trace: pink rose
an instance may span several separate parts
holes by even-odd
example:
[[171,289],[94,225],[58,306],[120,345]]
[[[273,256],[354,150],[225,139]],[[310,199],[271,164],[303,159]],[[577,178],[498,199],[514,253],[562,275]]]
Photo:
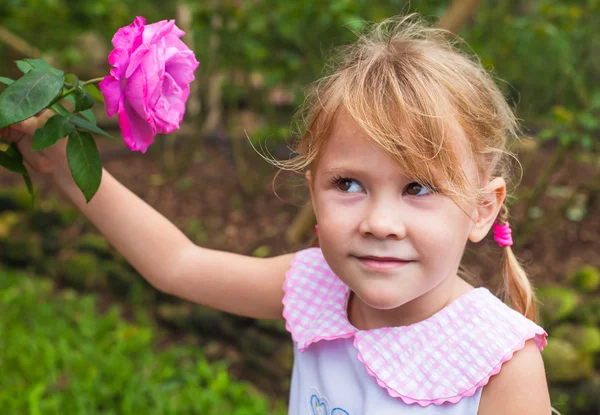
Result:
[[108,57],[108,62],[114,67],[99,85],[105,100],[106,112],[110,118],[117,112],[124,141],[131,150],[144,153],[153,142],[156,134],[168,134],[179,128],[185,112],[185,104],[190,92],[189,84],[194,80],[194,72],[199,64],[193,52],[179,39],[185,33],[176,26],[174,21],[162,21],[147,25],[144,17],[136,17],[133,23],[118,30],[111,41],[115,48]]

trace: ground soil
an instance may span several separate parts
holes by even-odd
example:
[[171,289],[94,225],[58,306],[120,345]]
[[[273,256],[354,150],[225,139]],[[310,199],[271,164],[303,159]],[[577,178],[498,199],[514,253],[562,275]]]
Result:
[[[301,242],[291,243],[286,240],[286,232],[301,206],[308,201],[302,178],[286,173],[275,178],[277,170],[250,149],[245,157],[251,169],[243,174],[255,178],[261,176],[256,194],[247,195],[242,192],[229,141],[221,138],[202,141],[193,151],[193,161],[182,175],[173,179],[164,174],[164,158],[157,145],[144,155],[128,151],[122,142],[100,141],[100,147],[105,168],[126,186],[176,224],[195,240],[205,246],[250,255],[259,247],[269,247],[270,256],[296,250],[309,245],[314,235],[306,235]],[[515,247],[514,252],[525,263],[531,279],[537,285],[553,282],[562,282],[581,265],[590,264],[600,267],[600,205],[597,194],[589,201],[587,214],[580,222],[568,221],[561,210],[565,202],[564,193],[583,185],[590,185],[589,180],[597,174],[593,164],[573,155],[569,157],[563,166],[551,176],[551,189],[539,204],[540,211],[549,218],[546,224],[537,228],[521,245]],[[466,267],[479,283],[497,289],[501,286],[500,267],[501,251],[489,237],[483,244],[468,247],[465,257]],[[526,189],[536,184],[542,170],[552,157],[553,148],[549,146],[538,149],[525,167],[522,189]],[[533,223],[523,208],[523,203],[517,202],[512,213],[513,233],[518,236],[523,225]],[[34,176],[35,186],[42,199],[50,192],[55,192],[46,178]],[[20,177],[0,169],[0,182],[2,187],[21,183]],[[251,371],[238,368],[235,372],[244,379],[256,380]],[[271,387],[262,380],[261,385],[267,392],[281,391],[281,387]],[[192,135],[182,140],[194,140]]]

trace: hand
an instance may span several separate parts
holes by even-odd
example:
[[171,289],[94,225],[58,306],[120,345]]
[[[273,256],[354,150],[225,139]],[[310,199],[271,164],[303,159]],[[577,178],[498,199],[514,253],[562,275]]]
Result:
[[16,144],[23,157],[24,164],[30,172],[33,171],[48,175],[64,169],[68,170],[68,166],[66,154],[66,141],[64,138],[52,146],[42,150],[35,151],[31,151],[33,136],[36,129],[42,127],[45,123],[54,113],[49,110],[45,110],[37,115],[23,121],[0,130],[0,141],[5,141]]

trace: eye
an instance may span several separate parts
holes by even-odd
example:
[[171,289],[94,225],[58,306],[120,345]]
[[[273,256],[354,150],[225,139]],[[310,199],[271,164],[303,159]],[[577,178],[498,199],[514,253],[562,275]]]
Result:
[[334,179],[335,186],[342,192],[353,193],[360,192],[363,190],[361,185],[359,184],[357,180],[350,178],[343,178],[339,177]]
[[423,196],[428,194],[432,191],[427,187],[416,182],[413,182],[408,185],[407,184],[406,190],[405,190],[408,195],[415,196]]

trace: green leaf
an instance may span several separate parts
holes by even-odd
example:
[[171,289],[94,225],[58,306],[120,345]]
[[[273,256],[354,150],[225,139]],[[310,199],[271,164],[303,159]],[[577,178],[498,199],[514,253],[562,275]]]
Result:
[[15,62],[19,70],[25,74],[27,73],[33,68],[31,64],[24,60],[18,60]]
[[[32,203],[35,203],[35,196],[31,179],[29,173],[24,165],[22,160],[22,156],[17,147],[15,143],[11,143],[8,149],[4,152],[0,152],[0,157],[7,161],[10,166],[5,166],[10,170],[19,173],[23,176],[28,191],[32,198]],[[0,165],[2,165],[1,161]]]
[[83,111],[91,108],[94,103],[94,99],[89,93],[86,89],[79,87],[74,91],[75,103],[75,112]]
[[597,130],[600,126],[600,122],[595,115],[589,112],[583,112],[577,115],[577,120],[581,126],[590,131]]
[[593,148],[594,142],[594,141],[591,135],[587,134],[585,134],[580,137],[580,142],[583,148],[587,150],[591,150]]
[[89,85],[85,85],[85,87],[92,97],[101,102],[104,103],[104,98],[100,90],[96,85],[92,84],[87,84]]
[[559,142],[564,145],[566,145],[570,144],[573,140],[573,134],[569,132],[564,132],[559,135]]
[[52,110],[61,115],[68,118],[71,116],[71,112],[64,107],[64,106],[59,103],[56,103],[51,106],[51,108]]
[[31,150],[34,151],[40,150],[51,146],[68,135],[74,130],[74,126],[69,122],[68,118],[58,114],[53,116],[47,121],[43,127],[36,130],[33,137],[33,144]]
[[547,129],[542,130],[538,135],[537,137],[541,140],[548,140],[554,137],[555,135],[555,131],[547,128]]
[[22,173],[22,175],[29,193],[32,197],[32,204],[35,204],[35,196],[32,181],[30,176],[28,172],[24,172],[26,173]]
[[0,128],[19,122],[31,117],[48,106],[61,90],[64,82],[63,77],[50,72],[44,72],[34,69],[27,73],[22,77],[7,87],[0,95]]
[[64,75],[64,71],[57,69],[52,66],[46,61],[43,59],[25,59],[26,62],[30,64],[33,69],[37,69],[41,70],[45,72],[51,72],[57,75],[62,76]]
[[82,131],[74,130],[69,136],[67,144],[67,153],[68,163],[73,177],[77,185],[83,193],[87,202],[89,202],[95,194],[99,187],[101,181],[102,169],[101,158],[93,138],[89,133]]
[[91,109],[87,109],[89,110],[80,111],[82,112],[78,113],[93,124],[96,125],[97,121],[95,115]]
[[[63,97],[66,99],[74,104],[75,104],[75,97],[72,93]],[[67,89],[63,89],[63,94],[65,93]]]
[[94,124],[80,117],[72,115],[69,120],[72,124],[81,129],[87,130],[94,133],[98,134],[103,135],[109,138],[114,138],[110,134],[98,127]]
[[10,151],[11,147],[10,146],[8,151],[0,151],[0,166],[4,167],[9,170],[18,173],[22,174],[27,173],[27,171],[22,161],[20,154],[17,156],[14,155],[14,150]]
[[77,76],[74,74],[70,73],[66,75],[65,76],[65,82],[69,84],[74,87],[78,85],[79,80]]
[[0,77],[0,83],[7,85],[11,85],[15,81],[9,78],[4,77]]

